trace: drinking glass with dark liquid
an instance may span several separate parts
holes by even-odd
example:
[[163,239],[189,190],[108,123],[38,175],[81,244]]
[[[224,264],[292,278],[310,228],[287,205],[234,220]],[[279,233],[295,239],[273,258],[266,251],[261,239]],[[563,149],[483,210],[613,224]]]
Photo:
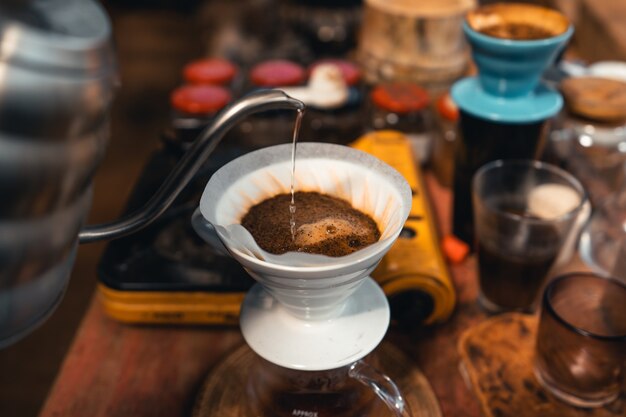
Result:
[[512,311],[531,311],[546,278],[586,198],[584,189],[576,179],[565,171],[545,163],[527,160],[499,160],[486,165],[479,170],[473,180],[473,197],[476,232],[476,247],[478,256],[480,291],[479,302],[488,312]]
[[542,310],[537,335],[534,364],[535,375],[541,384],[562,401],[578,407],[598,407],[609,403],[619,398],[626,372],[626,284],[615,279],[582,272],[569,274],[556,278],[548,285],[542,300]]
[[[522,225],[518,227],[533,229],[529,231],[525,241],[526,252],[520,256],[515,245],[499,247],[496,239],[490,239],[488,235],[478,239],[477,247],[480,283],[483,304],[489,304],[494,300],[497,305],[487,309],[503,308],[514,310],[525,310],[532,306],[546,276],[557,256],[560,242],[557,230],[549,225],[543,225],[539,222],[534,225]],[[538,217],[526,214],[522,210],[504,206],[497,208],[502,211],[503,217],[520,217],[520,223],[538,221]],[[518,228],[505,220],[498,226],[503,229]],[[513,233],[518,231],[508,230]]]

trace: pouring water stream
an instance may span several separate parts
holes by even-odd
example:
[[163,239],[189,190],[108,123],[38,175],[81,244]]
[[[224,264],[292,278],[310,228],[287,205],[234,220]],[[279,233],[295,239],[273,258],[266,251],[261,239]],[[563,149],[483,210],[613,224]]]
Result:
[[295,241],[296,224],[295,217],[296,210],[295,197],[295,165],[297,145],[297,141],[301,125],[302,120],[304,113],[304,109],[298,109],[294,129],[292,141],[291,170],[291,184],[290,188],[291,196],[291,200],[289,208],[290,214],[290,229],[291,233],[292,241]]

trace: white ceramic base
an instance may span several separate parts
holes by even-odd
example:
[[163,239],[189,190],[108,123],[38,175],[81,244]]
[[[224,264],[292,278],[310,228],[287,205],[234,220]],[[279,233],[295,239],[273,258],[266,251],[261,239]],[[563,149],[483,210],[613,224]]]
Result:
[[324,370],[342,367],[362,358],[375,349],[386,333],[390,318],[389,307],[386,297],[381,289],[369,276],[348,300],[336,317],[324,320],[308,321],[299,319],[288,313],[261,285],[257,284],[249,291],[242,305],[240,320],[241,329],[246,342],[258,355],[275,364],[292,369],[307,370]]

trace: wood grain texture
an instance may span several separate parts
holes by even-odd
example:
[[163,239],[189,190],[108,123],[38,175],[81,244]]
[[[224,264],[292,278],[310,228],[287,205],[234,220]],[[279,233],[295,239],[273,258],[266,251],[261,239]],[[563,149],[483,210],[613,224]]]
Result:
[[136,417],[181,416],[188,415],[198,389],[208,372],[226,352],[242,343],[242,338],[236,329],[133,326],[120,324],[106,317],[99,302],[94,300],[83,322],[40,416]]

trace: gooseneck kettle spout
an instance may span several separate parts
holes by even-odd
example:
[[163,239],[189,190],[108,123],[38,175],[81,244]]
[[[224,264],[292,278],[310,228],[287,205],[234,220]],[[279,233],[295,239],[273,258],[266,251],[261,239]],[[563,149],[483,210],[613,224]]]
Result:
[[203,130],[172,171],[161,186],[142,208],[118,220],[108,223],[87,226],[79,232],[79,243],[87,243],[118,238],[135,232],[148,225],[164,213],[215,149],[225,135],[235,124],[248,115],[262,111],[280,109],[293,109],[299,111],[303,111],[305,107],[304,103],[291,97],[279,90],[261,90],[252,93],[233,103],[216,116],[212,124]]

